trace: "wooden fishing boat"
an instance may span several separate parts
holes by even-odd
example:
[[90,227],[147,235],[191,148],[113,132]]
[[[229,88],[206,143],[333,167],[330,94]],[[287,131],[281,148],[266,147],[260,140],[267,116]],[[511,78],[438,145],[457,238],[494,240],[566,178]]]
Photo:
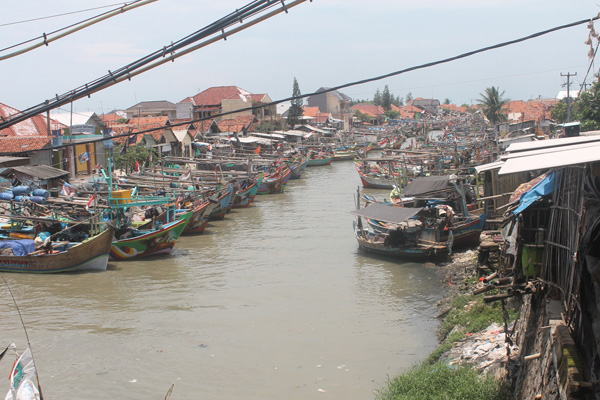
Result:
[[332,161],[336,161],[353,160],[356,158],[356,152],[354,149],[350,149],[344,148],[346,149],[336,149]]
[[330,154],[332,155],[325,156],[321,156],[317,155],[312,158],[308,160],[307,167],[321,166],[330,165],[333,159],[334,155],[335,154]]
[[239,189],[236,193],[234,201],[233,208],[247,208],[254,200],[259,188],[263,178],[262,174],[260,177],[249,186],[244,187]]
[[[49,252],[43,250],[39,250],[28,254],[18,255],[0,255],[0,271],[5,272],[48,273],[67,272],[85,270],[106,270],[112,241],[113,237],[114,229],[110,226],[99,234],[79,243],[63,243],[55,244]],[[10,243],[27,241],[27,245],[33,245],[33,240],[27,239]],[[6,244],[12,241],[8,239],[0,242]]]
[[[418,217],[419,213],[423,212],[424,208],[416,208],[398,207],[376,203],[355,211],[350,212],[358,217],[354,222],[354,231],[359,247],[367,252],[407,259],[440,259],[446,257],[451,251],[453,243],[452,230],[445,239],[439,229],[432,224],[428,223],[426,217]],[[376,232],[363,227],[362,218],[367,218],[390,223],[395,225],[395,229],[389,229],[384,232]]]
[[309,161],[308,157],[306,157],[301,160],[297,162],[290,163],[289,167],[292,171],[292,173],[290,179],[300,179],[307,166]]
[[212,211],[216,206],[216,204],[209,201],[206,201],[201,204],[193,209],[192,208],[192,213],[182,233],[183,234],[195,234],[204,232],[208,223],[209,216]]
[[110,249],[110,259],[119,261],[128,260],[160,254],[170,253],[173,248],[175,243],[182,233],[192,214],[192,210],[181,216],[181,219],[169,223],[162,226],[158,229],[147,230],[133,229],[129,232],[134,236],[128,238],[118,239],[112,242]]
[[209,201],[213,202],[216,205],[212,211],[209,215],[209,220],[222,220],[230,209],[229,205],[232,197],[234,193],[233,189],[233,183],[228,188],[221,191],[214,195],[209,197]]
[[265,174],[257,192],[258,195],[281,193],[283,192],[288,181],[291,177],[292,172],[291,169],[286,166],[281,166],[273,173],[269,174]]

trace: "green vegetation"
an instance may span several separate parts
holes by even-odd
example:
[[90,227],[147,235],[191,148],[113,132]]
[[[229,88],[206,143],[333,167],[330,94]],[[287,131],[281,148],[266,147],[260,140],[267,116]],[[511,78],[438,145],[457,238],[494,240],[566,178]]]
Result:
[[475,370],[467,366],[460,366],[455,369],[442,363],[424,364],[415,366],[408,372],[389,381],[387,387],[377,395],[376,400],[447,400],[451,399],[472,400],[500,400],[508,398],[507,390],[503,387],[491,376],[482,376]]
[[[499,302],[487,304],[483,301],[483,295],[474,296],[469,294],[456,296],[453,300],[450,311],[441,325],[440,334],[445,337],[444,342],[435,350],[430,355],[424,363],[415,366],[408,372],[388,381],[386,388],[380,391],[377,396],[377,400],[446,400],[450,399],[473,400],[483,399],[490,400],[497,400],[509,398],[509,390],[492,377],[480,375],[478,371],[468,366],[451,367],[438,360],[446,352],[450,350],[455,342],[464,339],[467,334],[481,331],[493,323],[503,323],[502,308]],[[517,315],[516,310],[507,310],[511,321],[515,319]]]
[[496,124],[503,121],[507,119],[506,115],[502,113],[502,108],[511,100],[503,98],[504,92],[500,93],[498,88],[493,86],[489,88],[486,88],[484,93],[479,95],[482,97],[477,101],[482,105],[484,114],[490,122],[492,124]]
[[[293,129],[295,125],[299,124],[299,123],[304,111],[303,108],[303,98],[298,98],[291,100],[291,106],[288,111],[288,118],[287,116],[288,125]],[[296,78],[294,77],[293,85],[293,89],[292,96],[295,97],[301,96],[301,91],[300,93],[299,85]]]
[[143,141],[133,146],[127,146],[126,151],[122,151],[123,145],[119,144],[114,147],[113,156],[113,168],[116,169],[131,170],[135,165],[136,160],[140,166],[144,165],[148,166],[152,165],[151,160],[155,163],[158,155],[155,149],[153,148],[146,147]]
[[581,131],[600,130],[600,82],[594,82],[589,90],[582,92],[579,98],[575,103],[575,109],[572,108],[572,121],[580,120],[581,126]]
[[[449,333],[456,327],[463,329],[465,333],[472,333],[480,331],[486,328],[493,323],[503,323],[502,310],[500,302],[496,302],[489,304],[484,303],[482,295],[476,296],[468,294],[458,296],[453,300],[452,309],[443,321],[440,330],[441,335],[445,336]],[[510,322],[517,317],[517,311],[510,309],[508,310]],[[487,292],[490,294],[495,292]]]

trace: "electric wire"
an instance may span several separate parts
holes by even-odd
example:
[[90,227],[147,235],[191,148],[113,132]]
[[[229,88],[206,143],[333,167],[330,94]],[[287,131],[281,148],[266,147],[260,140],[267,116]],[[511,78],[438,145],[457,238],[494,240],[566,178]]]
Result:
[[1,27],[20,24],[42,20],[48,19],[80,13],[116,6],[121,4],[126,5],[129,3],[124,2],[118,3],[102,6],[75,11],[64,13],[58,14],[42,17],[34,18],[26,20],[12,22],[8,23],[0,24],[0,28]]
[[[267,107],[289,101],[308,97],[370,82],[379,80],[417,70],[426,68],[464,58],[487,51],[504,47],[532,39],[560,30],[590,22],[586,19],[555,27],[513,40],[489,46],[451,57],[407,68],[386,74],[349,83],[297,96],[293,96],[277,100],[257,106],[253,106],[217,114],[202,118],[188,120],[184,122],[176,123],[172,123],[167,126],[157,127],[151,129],[121,134],[113,136],[109,139],[116,139],[128,137],[137,134],[145,134],[162,129],[186,125],[193,123],[214,119],[220,117]],[[100,139],[92,139],[84,141],[78,141],[77,144],[88,144],[110,140],[106,138]],[[75,144],[68,144],[64,145],[51,147],[57,149],[73,145]],[[3,129],[3,124],[0,124],[0,129]],[[595,16],[594,20],[600,18]]]
[[[558,26],[534,33],[526,36],[474,50],[444,59],[438,60],[392,72],[382,75],[340,85],[315,92],[297,96],[293,96],[275,101],[259,106],[249,107],[230,112],[223,113],[206,118],[202,118],[186,122],[198,122],[217,117],[266,107],[297,99],[305,98],[318,94],[336,91],[345,88],[375,81],[438,65],[465,58],[478,54],[534,39],[557,31],[569,28],[589,22],[589,19],[585,19]],[[11,118],[7,121],[0,122],[0,130],[8,127],[15,123],[19,122],[32,116],[67,103],[64,99],[61,102],[57,94],[57,101],[52,105],[48,100],[40,106],[33,107],[25,111],[20,115]],[[91,143],[105,140],[107,139],[97,139],[80,143]],[[306,0],[298,0],[288,5],[288,9],[294,3],[304,2]],[[72,95],[73,99],[84,97],[81,93],[78,96]],[[182,125],[185,123],[169,125],[174,126]],[[591,20],[596,20],[600,18],[597,16]],[[237,15],[237,12],[229,15]],[[118,137],[130,135],[119,135]]]
[[[20,50],[1,56],[0,57],[0,61],[2,61],[28,52],[45,45],[48,46],[50,43],[63,38],[76,32],[98,23],[104,20],[120,14],[159,0],[137,0],[127,5],[78,23],[71,25],[72,29],[61,32],[64,30],[70,27],[61,29],[50,34],[51,35],[62,32],[54,37],[49,38],[45,33],[41,36],[42,41]],[[10,49],[40,38],[39,36],[38,38],[16,45],[7,48],[0,51]]]
[[[107,75],[85,84],[62,95],[57,95],[53,99],[29,108],[0,122],[0,130],[36,115],[92,94],[121,81],[131,78],[134,74],[138,74],[179,57],[197,49],[198,47],[186,50],[176,55],[175,52],[209,36],[220,34],[203,45],[222,39],[226,40],[227,35],[231,35],[277,14],[302,3],[307,0],[296,0],[286,5],[283,0],[256,0],[233,12],[193,34],[189,35],[182,39],[114,71],[109,70]],[[232,30],[226,33],[224,29],[238,23],[242,24],[246,18],[251,18],[263,12],[281,4],[280,9],[246,23],[241,27]],[[142,69],[145,65],[162,58],[150,68]],[[136,73],[138,69],[142,71]]]

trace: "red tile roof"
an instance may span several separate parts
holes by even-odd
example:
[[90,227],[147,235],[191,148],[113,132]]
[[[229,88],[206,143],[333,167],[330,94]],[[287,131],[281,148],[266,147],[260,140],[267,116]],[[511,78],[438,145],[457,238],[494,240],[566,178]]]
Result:
[[223,86],[219,87],[214,87],[207,89],[200,93],[194,96],[186,98],[181,102],[192,102],[196,107],[207,106],[213,106],[220,105],[223,100],[230,99],[240,99],[246,102],[251,101],[252,93],[249,92],[236,86]]
[[304,106],[303,109],[303,115],[306,116],[311,117],[315,117],[321,114],[319,107],[314,107]]
[[223,132],[233,132],[240,133],[244,128],[248,128],[254,121],[254,116],[237,116],[236,118],[230,119],[221,120],[217,122],[219,129]]
[[[20,137],[21,136],[48,136],[47,121],[45,117],[41,115],[37,115],[33,117],[13,125],[8,128],[0,130],[0,136]],[[7,105],[0,103],[0,119],[8,119],[11,115],[20,114],[20,111]],[[53,120],[51,120],[51,129],[62,129],[64,126]]]
[[519,100],[517,101],[510,101],[503,109],[504,112],[508,114],[520,114],[519,121],[528,120],[534,120],[538,122],[551,117],[550,108],[543,102],[539,102],[534,100],[526,101]]
[[0,154],[26,153],[39,150],[46,148],[51,147],[52,143],[52,137],[46,136],[41,136],[35,137],[31,136],[29,137],[4,137],[0,138]]
[[360,111],[361,113],[366,114],[370,116],[375,118],[379,116],[383,116],[385,114],[385,110],[381,106],[377,106],[373,104],[369,103],[360,103],[351,107],[351,110],[356,111]]

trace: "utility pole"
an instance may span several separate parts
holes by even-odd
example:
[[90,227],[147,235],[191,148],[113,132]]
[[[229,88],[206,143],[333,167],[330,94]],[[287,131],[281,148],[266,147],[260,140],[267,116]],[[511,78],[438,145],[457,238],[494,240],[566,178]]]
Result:
[[572,74],[570,73],[565,74],[561,73],[562,78],[563,77],[567,77],[567,83],[566,81],[567,91],[567,123],[570,122],[571,114],[571,106],[570,87],[570,83],[571,85],[570,78],[572,76],[577,76],[577,73]]

